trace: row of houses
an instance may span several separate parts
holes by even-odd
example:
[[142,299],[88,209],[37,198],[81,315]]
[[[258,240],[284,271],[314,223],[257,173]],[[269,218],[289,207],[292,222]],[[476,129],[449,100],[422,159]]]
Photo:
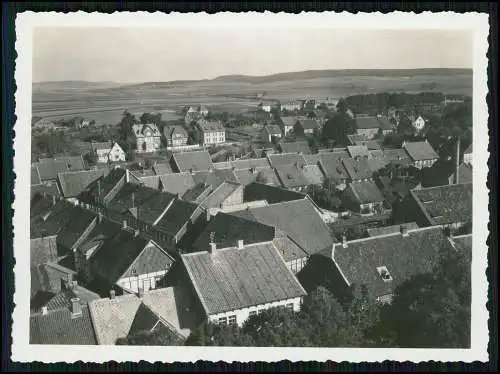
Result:
[[[320,219],[315,207],[307,197],[290,199],[285,190],[274,190],[274,199],[281,200],[264,206],[226,213],[221,212],[212,217],[193,245],[195,251],[171,257],[151,240],[143,238],[144,234],[110,222],[105,217],[95,216],[96,223],[88,237],[102,243],[89,258],[91,263],[98,263],[116,278],[117,268],[124,269],[123,256],[134,265],[135,274],[129,265],[122,275],[121,286],[127,288],[128,283],[135,282],[142,284],[135,292],[119,295],[113,288],[106,297],[70,282],[56,294],[59,298],[66,295],[64,304],[53,308],[54,300],[32,314],[30,337],[31,343],[78,344],[113,344],[119,339],[140,330],[154,331],[159,327],[185,338],[191,329],[205,320],[220,324],[236,324],[241,326],[249,317],[269,308],[288,308],[297,312],[307,290],[318,284],[326,285],[340,297],[348,296],[356,286],[366,286],[371,300],[381,302],[389,302],[395,287],[415,274],[432,271],[445,250],[466,252],[471,250],[471,235],[449,237],[442,229],[443,222],[434,221],[415,223],[415,216],[409,217],[412,221],[386,228],[384,232],[372,232],[370,237],[358,240],[336,242]],[[158,289],[158,281],[152,282],[145,272],[162,272],[173,277]],[[449,196],[448,203],[455,201],[450,186],[442,186],[439,193],[442,198]],[[444,209],[445,203],[434,206],[428,202],[422,208],[426,212]],[[145,314],[149,316],[141,328],[133,327]],[[62,225],[65,229],[56,234],[66,238],[76,236],[67,234],[68,226]],[[74,334],[74,328],[85,330],[82,334]],[[85,225],[77,232],[86,232]],[[166,264],[157,258],[169,259]],[[55,320],[59,320],[60,328],[55,326]],[[48,215],[47,222],[55,219]],[[470,208],[463,215],[471,214]],[[74,206],[70,209],[83,209]]]

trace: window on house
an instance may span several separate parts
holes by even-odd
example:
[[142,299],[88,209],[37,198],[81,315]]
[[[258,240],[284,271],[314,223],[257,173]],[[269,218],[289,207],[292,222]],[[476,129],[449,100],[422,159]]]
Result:
[[377,271],[384,282],[389,282],[393,280],[393,279],[390,273],[386,267],[384,266],[380,266],[382,267],[377,267]]
[[249,314],[250,317],[256,315],[257,313],[257,311],[253,310],[255,311],[250,311]]
[[230,315],[228,319],[229,326],[230,325],[236,325],[236,315]]
[[225,317],[220,317],[218,320],[218,324],[224,326],[228,325],[227,324],[227,318]]
[[293,311],[293,303],[288,303],[287,305],[286,303],[286,308],[290,310],[291,311]]

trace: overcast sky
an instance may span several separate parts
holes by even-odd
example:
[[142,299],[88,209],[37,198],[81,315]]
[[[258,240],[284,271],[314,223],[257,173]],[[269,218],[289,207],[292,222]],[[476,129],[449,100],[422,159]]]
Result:
[[241,29],[193,28],[174,29],[170,28],[66,28],[35,28],[33,39],[33,78],[34,82],[72,80],[135,82],[214,78],[221,75],[239,74],[252,75],[263,75],[284,72],[326,69],[379,69],[446,68],[472,68],[472,33],[458,30],[345,30],[319,28],[315,29]]

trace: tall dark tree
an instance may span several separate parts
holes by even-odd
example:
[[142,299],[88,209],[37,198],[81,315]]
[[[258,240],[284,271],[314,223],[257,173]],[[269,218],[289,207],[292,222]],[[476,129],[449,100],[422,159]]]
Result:
[[338,145],[344,145],[348,144],[348,140],[347,135],[354,134],[356,129],[355,120],[351,118],[345,113],[338,113],[333,116],[327,120],[323,128],[322,135],[323,139],[328,140],[332,140]]

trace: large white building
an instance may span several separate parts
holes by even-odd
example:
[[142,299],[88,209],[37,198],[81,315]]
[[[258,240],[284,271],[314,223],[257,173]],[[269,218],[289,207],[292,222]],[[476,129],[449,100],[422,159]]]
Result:
[[91,146],[93,154],[96,156],[98,163],[101,163],[126,161],[126,155],[123,149],[118,143],[114,142],[101,142],[97,143],[92,143]]
[[203,145],[209,145],[220,144],[225,143],[225,129],[223,125],[220,121],[208,121],[202,120],[197,123],[199,128],[201,132],[202,136]]
[[274,245],[272,241],[268,242],[245,245],[241,239],[236,247],[222,248],[217,248],[214,243],[210,243],[208,251],[190,253],[181,256],[183,263],[192,286],[192,290],[196,295],[208,321],[222,325],[235,325],[242,326],[249,317],[260,313],[271,308],[285,308],[295,311],[300,311],[302,298],[307,294],[292,272],[286,265],[281,255]]

